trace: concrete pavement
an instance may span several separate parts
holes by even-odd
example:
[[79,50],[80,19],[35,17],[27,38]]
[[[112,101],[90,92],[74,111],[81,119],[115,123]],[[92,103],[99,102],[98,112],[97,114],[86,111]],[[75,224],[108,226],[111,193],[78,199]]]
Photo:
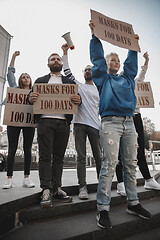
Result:
[[[28,188],[22,187],[23,181],[23,171],[14,171],[13,181],[15,184],[14,188],[8,189],[2,189],[3,186],[6,180],[6,172],[0,172],[0,205],[9,202],[38,193],[41,191],[39,180],[38,170],[34,170],[36,171],[31,171],[31,175],[30,176],[31,180],[35,183],[35,187],[33,188]],[[62,186],[66,187],[67,186],[73,186],[78,185],[77,177],[77,173],[76,169],[64,169],[62,179]],[[96,170],[95,168],[87,168],[87,183],[89,184],[93,183],[97,183]],[[159,172],[160,170],[160,165],[156,165],[156,169],[155,171],[151,170],[153,166],[149,165],[151,176],[153,176]],[[137,178],[142,178],[142,176],[138,168],[137,169]],[[113,181],[117,181],[116,177],[115,175]]]
[[[89,200],[84,202],[78,199],[78,192],[77,173],[76,169],[64,169],[63,174],[62,181],[62,185],[69,195],[73,195],[74,201],[70,203],[66,204],[61,204],[59,205],[55,203],[53,208],[49,211],[42,211],[39,205],[40,198],[40,194],[41,190],[39,186],[39,181],[38,170],[34,171],[31,171],[31,180],[36,184],[35,188],[26,188],[22,187],[23,179],[23,171],[14,171],[14,178],[13,178],[15,185],[13,188],[5,190],[2,188],[6,180],[6,172],[0,172],[0,237],[11,230],[15,229],[15,234],[19,234],[14,238],[14,234],[12,235],[12,232],[3,239],[8,239],[12,236],[14,239],[22,239],[18,232],[16,231],[15,227],[19,222],[32,221],[32,216],[38,216],[38,219],[44,218],[45,213],[47,218],[47,219],[52,216],[56,217],[56,214],[62,214],[62,216],[65,212],[67,217],[72,212],[78,211],[76,214],[80,211],[80,209],[84,211],[84,214],[87,214],[87,211],[91,210],[91,214],[96,215],[96,191],[97,187],[96,170],[95,168],[87,168],[87,177],[88,189],[90,196]],[[144,182],[141,174],[138,169],[137,174],[137,192],[138,192],[140,201],[145,200],[146,204],[150,204],[148,209],[151,209],[154,213],[154,217],[152,221],[153,225],[158,222],[160,212],[159,211],[159,201],[157,198],[159,195],[159,191],[149,190],[145,190],[143,186]],[[115,205],[119,204],[123,205],[126,200],[116,193],[116,175],[113,180],[112,199],[112,206],[114,210]],[[92,217],[89,215],[89,219],[91,219],[91,226],[95,225],[94,226],[94,231],[97,232],[97,227],[93,221],[93,215]],[[150,170],[152,176],[160,172],[159,170],[160,166],[158,166],[156,171]],[[124,227],[129,230],[130,223],[126,222]],[[75,214],[73,214],[72,218],[72,223],[75,224]],[[33,231],[30,231],[31,236],[36,231],[33,227]],[[66,224],[67,223],[63,222],[63,216],[62,218],[62,224],[65,228]],[[28,234],[27,225],[25,225],[24,232],[26,229]],[[77,221],[78,221],[80,215],[76,215]],[[160,176],[157,181],[160,183]],[[119,213],[121,220],[122,213]],[[77,229],[77,225],[72,229]],[[100,231],[99,236],[103,235]],[[116,216],[115,219],[118,224],[117,218]],[[58,224],[57,223],[56,218],[54,223]],[[85,230],[88,231],[87,225]],[[60,226],[58,228],[61,233]],[[23,232],[23,228],[19,230]],[[83,229],[79,229],[81,233]],[[92,235],[92,231],[88,233]],[[25,232],[22,236],[26,236]],[[45,221],[47,220],[43,220],[46,227]],[[39,240],[39,237],[34,238]],[[88,217],[88,215],[84,215],[84,216]],[[56,226],[54,229],[57,230]],[[150,222],[149,226],[152,224]],[[118,209],[121,210],[121,207]],[[64,239],[63,237],[60,239]],[[126,213],[125,216],[126,219]],[[38,227],[39,230],[39,224]]]

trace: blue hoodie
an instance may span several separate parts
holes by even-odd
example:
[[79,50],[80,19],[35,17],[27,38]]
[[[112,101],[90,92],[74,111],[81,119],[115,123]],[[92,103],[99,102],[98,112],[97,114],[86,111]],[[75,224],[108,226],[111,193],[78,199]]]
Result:
[[136,98],[134,90],[135,88],[135,83],[134,78],[136,77],[138,68],[137,65],[137,52],[129,50],[128,55],[124,63],[123,71],[123,75],[112,75],[107,73],[107,65],[106,61],[104,57],[104,53],[102,45],[99,39],[92,34],[92,38],[90,42],[90,59],[93,64],[92,71],[92,78],[99,91],[100,100],[99,109],[99,113],[102,117],[110,115],[121,116],[134,116],[134,112],[136,105]]

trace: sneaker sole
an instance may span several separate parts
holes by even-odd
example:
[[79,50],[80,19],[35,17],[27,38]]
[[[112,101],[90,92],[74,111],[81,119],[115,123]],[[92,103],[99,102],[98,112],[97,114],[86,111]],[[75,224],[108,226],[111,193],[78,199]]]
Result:
[[112,227],[113,226],[107,227],[106,227],[100,224],[99,222],[99,218],[97,216],[96,218],[97,222],[97,226],[101,228],[102,229],[111,229]]
[[54,205],[51,204],[40,204],[41,208],[50,208]]
[[70,197],[69,199],[65,200],[56,199],[52,197],[52,201],[55,202],[60,202],[65,203],[72,202],[73,199]]
[[23,185],[23,187],[30,188],[34,188],[35,186],[36,185],[32,186]]
[[146,217],[142,215],[128,209],[126,210],[128,214],[129,212],[129,214],[138,216],[144,219],[150,219],[150,217]]
[[90,198],[88,197],[80,197],[79,195],[79,199],[82,200],[88,200]]
[[13,186],[9,187],[4,187],[1,189],[11,189],[12,187]]
[[145,187],[144,186],[145,189],[150,190],[154,190],[158,191],[159,190],[160,192],[160,189],[159,188],[155,189],[157,188]]

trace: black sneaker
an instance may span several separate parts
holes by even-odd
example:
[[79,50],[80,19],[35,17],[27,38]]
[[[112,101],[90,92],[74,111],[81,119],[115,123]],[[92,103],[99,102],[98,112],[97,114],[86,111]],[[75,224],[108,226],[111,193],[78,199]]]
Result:
[[67,203],[67,202],[71,202],[72,201],[72,197],[68,196],[66,192],[64,192],[61,188],[57,188],[59,189],[54,193],[53,192],[52,200],[55,201]]
[[150,219],[152,216],[149,212],[142,207],[141,204],[136,204],[138,205],[135,205],[131,206],[133,205],[128,205],[127,213],[128,211],[128,213],[133,215],[137,215],[142,218],[146,219]]
[[100,211],[97,215],[96,220],[97,218],[97,223],[98,227],[102,228],[105,229],[103,228],[109,229],[113,228],[112,227],[109,217],[108,211],[104,210],[102,211]]
[[43,193],[41,197],[41,201],[40,204],[42,208],[48,208],[52,207],[52,203],[50,190],[49,189],[45,189],[44,191],[43,189]]

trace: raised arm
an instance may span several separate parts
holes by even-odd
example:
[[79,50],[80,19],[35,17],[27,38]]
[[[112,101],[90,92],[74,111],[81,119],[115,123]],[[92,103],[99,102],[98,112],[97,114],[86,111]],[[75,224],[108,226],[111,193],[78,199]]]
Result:
[[146,51],[143,56],[145,60],[145,61],[143,66],[141,66],[141,70],[138,77],[137,76],[136,81],[144,81],[146,72],[147,72],[149,60],[149,55]]
[[90,58],[93,65],[92,70],[92,76],[93,80],[97,87],[99,87],[103,84],[105,77],[106,79],[107,71],[107,65],[106,61],[104,57],[104,53],[102,45],[100,41],[96,36],[95,38],[94,32],[94,28],[95,26],[93,22],[91,20],[89,24],[91,30],[92,36],[92,38],[90,42]]
[[[124,63],[124,68],[123,66],[124,74],[125,75],[133,79],[136,77],[138,69],[137,54],[137,52],[132,50],[129,50],[128,53],[128,55]],[[135,38],[138,42],[139,38],[139,37],[136,33],[135,35]]]
[[77,80],[76,80],[74,75],[73,75],[69,66],[68,57],[68,52],[69,46],[66,42],[66,44],[63,44],[61,48],[62,48],[63,52],[62,60],[63,62],[63,67],[65,76],[69,78],[71,80],[78,84],[79,84],[81,83]]
[[15,66],[15,61],[16,57],[20,55],[20,52],[18,51],[16,51],[12,56],[10,64],[8,68],[7,78],[9,86],[12,87],[17,87],[16,81],[14,73],[15,73],[15,69],[14,64]]
[[[18,51],[16,51],[12,56],[10,64],[8,68],[7,77],[8,83],[10,87],[17,87],[16,81],[14,73],[15,73],[15,68],[14,66],[16,57],[20,55],[20,52]],[[5,105],[5,100],[4,98],[3,102],[0,103],[1,106]]]
[[11,61],[9,66],[14,67],[15,63],[15,61],[16,57],[20,55],[20,52],[19,51],[15,51],[15,52],[12,56]]

